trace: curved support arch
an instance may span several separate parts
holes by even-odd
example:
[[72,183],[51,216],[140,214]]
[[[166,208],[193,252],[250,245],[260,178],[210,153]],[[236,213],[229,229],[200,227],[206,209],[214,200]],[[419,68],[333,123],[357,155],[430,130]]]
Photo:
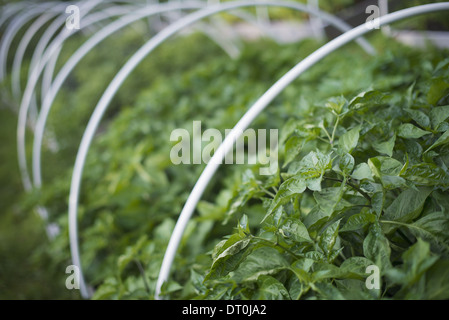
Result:
[[24,25],[33,19],[37,16],[48,10],[52,10],[52,5],[48,3],[44,3],[40,5],[29,9],[25,11],[21,14],[14,18],[8,26],[2,38],[0,46],[0,81],[2,81],[6,75],[7,63],[7,58],[10,47],[13,40],[16,35]]
[[184,28],[202,19],[221,12],[245,7],[268,6],[289,8],[295,10],[307,12],[314,15],[319,16],[343,31],[351,30],[349,26],[338,19],[331,15],[308,7],[299,3],[276,1],[237,1],[207,7],[189,15],[164,29],[150,40],[135,53],[127,62],[117,74],[104,93],[94,110],[83,136],[76,159],[72,177],[69,201],[69,228],[70,244],[73,263],[80,267],[80,287],[82,296],[86,298],[89,297],[81,266],[78,241],[77,215],[79,195],[82,175],[87,155],[89,149],[97,128],[110,102],[126,78],[145,57],[163,42]]
[[[167,248],[160,271],[156,289],[156,299],[160,299],[161,288],[163,284],[168,278],[175,255],[186,226],[191,217],[196,206],[209,182],[215,173],[223,159],[225,154],[233,148],[235,142],[239,137],[239,132],[243,132],[260,113],[290,84],[304,72],[328,55],[342,46],[367,33],[373,30],[368,28],[369,21],[343,34],[320,48],[299,63],[281,78],[262,96],[252,106],[241,119],[227,136],[207,165],[194,187],[182,211],[176,224]],[[449,10],[449,2],[423,5],[398,11],[375,19],[375,23],[379,22],[380,26],[385,25],[414,16],[421,15],[438,11]]]
[[[38,188],[42,186],[41,165],[41,159],[42,143],[45,126],[52,104],[57,94],[63,83],[73,69],[86,54],[91,50],[100,42],[113,33],[131,23],[140,19],[172,10],[187,9],[198,9],[204,6],[201,2],[186,2],[186,4],[180,6],[178,3],[161,4],[146,8],[134,13],[130,13],[127,17],[123,17],[107,26],[100,31],[79,48],[66,63],[60,71],[52,85],[43,99],[41,111],[36,124],[35,133],[35,137],[33,145],[33,179],[34,185]],[[240,12],[235,12],[236,16],[241,16]],[[255,21],[249,21],[255,23]]]
[[[107,26],[93,36],[75,52],[62,68],[51,86],[47,89],[43,95],[43,100],[40,113],[36,123],[35,132],[35,137],[33,145],[33,160],[32,164],[33,174],[33,182],[35,187],[40,188],[42,185],[42,178],[41,157],[43,138],[46,122],[51,109],[52,104],[59,90],[70,73],[87,53],[88,53],[99,43],[116,31],[140,19],[173,10],[198,9],[204,7],[203,2],[197,2],[197,6],[192,0],[180,6],[180,3],[172,2],[165,4],[159,4],[139,10],[138,12],[128,14],[128,17],[123,17]],[[231,14],[241,18],[257,26],[257,21],[253,20],[250,15],[245,15],[245,12],[241,12],[233,11]],[[269,30],[263,30],[265,33]]]
[[[59,35],[68,31],[63,27],[66,22],[66,18],[65,14],[63,14],[56,18],[47,28],[40,38],[36,46],[31,59],[28,75],[28,79],[32,78],[33,74],[38,67],[38,65],[43,57],[45,50],[50,46],[49,44],[54,37],[58,37],[57,34],[59,30]],[[99,4],[100,0],[95,0],[90,3],[85,0],[81,0],[75,3],[80,9],[80,19],[82,19],[86,16]],[[64,11],[59,13],[65,13],[65,9]]]
[[[60,52],[58,51],[52,54],[52,56],[49,61],[46,62],[45,69],[43,73],[41,88],[41,95],[42,99],[44,98],[51,85],[52,80],[54,71]],[[99,12],[93,13],[90,14],[99,14],[102,16],[106,14],[113,18],[127,14],[130,11],[138,9],[141,9],[141,6],[128,4],[126,5],[115,5],[104,9]],[[100,29],[104,27],[100,27]]]
[[22,38],[17,48],[13,63],[12,74],[12,90],[13,96],[17,99],[19,99],[21,91],[20,76],[21,69],[23,60],[26,50],[32,39],[38,30],[42,27],[48,22],[59,14],[58,8],[63,6],[58,5],[55,11],[48,12],[40,16],[28,29]]
[[46,122],[54,100],[61,87],[71,72],[84,57],[97,45],[112,34],[138,20],[174,10],[187,10],[198,9],[204,7],[203,2],[189,2],[189,4],[184,4],[172,3],[152,5],[129,14],[121,18],[102,29],[88,40],[72,55],[59,72],[55,78],[50,88],[44,98],[41,110],[36,124],[35,137],[33,145],[33,183],[38,188],[42,186],[41,163],[41,155],[43,138]]
[[25,2],[20,2],[18,3],[14,3],[5,5],[0,15],[0,29],[4,23],[10,18],[14,16],[20,12],[22,10],[28,7],[29,7],[29,3]]
[[[31,76],[28,80],[22,99],[19,110],[18,124],[17,129],[17,147],[19,166],[22,182],[25,189],[27,191],[31,190],[33,186],[28,172],[25,148],[25,144],[26,128],[28,112],[33,100],[34,91],[44,67],[51,58],[59,49],[67,38],[76,33],[76,31],[64,28],[61,32],[52,42],[45,51],[39,62],[32,71]],[[110,14],[103,12],[97,12],[85,17],[83,23],[86,27],[104,20],[111,18]],[[123,12],[117,12],[117,16],[123,14]]]

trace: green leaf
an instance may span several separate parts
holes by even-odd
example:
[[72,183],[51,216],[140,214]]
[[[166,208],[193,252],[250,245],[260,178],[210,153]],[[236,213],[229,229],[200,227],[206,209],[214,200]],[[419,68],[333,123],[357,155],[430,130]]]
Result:
[[306,227],[304,225],[299,219],[292,218],[288,217],[285,221],[280,229],[280,230],[284,236],[291,239],[296,242],[310,242],[312,241],[310,237]]
[[426,153],[435,148],[449,143],[449,130],[445,132],[424,152]]
[[252,282],[257,281],[260,276],[267,275],[272,275],[278,273],[280,270],[289,268],[289,265],[282,255],[275,249],[270,247],[262,247],[255,250],[249,255],[246,258],[239,266],[233,275],[233,279],[238,282]]
[[384,104],[385,99],[387,96],[383,93],[379,91],[373,90],[369,91],[366,91],[359,94],[349,102],[349,106],[348,106],[350,110],[356,110],[361,109],[366,107],[370,108],[374,108]]
[[211,279],[216,279],[224,276],[235,269],[244,259],[250,251],[251,245],[250,247],[251,238],[247,237],[243,238],[238,234],[234,234],[227,240],[223,241],[217,246],[213,255],[214,257],[209,273],[205,276],[205,281]]
[[344,154],[340,155],[334,163],[333,170],[343,175],[344,176],[346,176],[350,174],[354,168],[355,161],[353,156],[348,153],[342,153]]
[[282,283],[270,276],[261,275],[257,282],[259,287],[256,295],[251,299],[260,300],[290,300],[290,296],[289,293]]
[[368,164],[371,170],[376,177],[380,178],[385,175],[390,175],[390,176],[399,174],[404,164],[393,158],[380,156],[378,157],[368,159]]
[[445,105],[447,106],[433,107],[430,111],[430,119],[432,126],[433,129],[436,129],[440,123],[444,122],[449,116],[449,105]]
[[403,138],[412,139],[416,139],[420,138],[425,135],[431,134],[432,133],[421,129],[417,127],[412,124],[407,123],[399,126],[398,130],[397,135]]
[[322,234],[320,236],[319,241],[319,245],[320,247],[326,255],[328,257],[330,257],[330,255],[336,243],[339,232],[340,220],[338,220],[326,228]]
[[410,225],[409,229],[416,237],[420,237],[428,241],[440,243],[443,243],[447,251],[449,247],[449,216],[442,212],[433,212],[421,218]]
[[391,251],[390,245],[388,240],[383,233],[379,225],[376,223],[370,227],[370,230],[367,236],[363,242],[363,252],[366,258],[372,261],[378,266],[382,273],[391,267],[390,257]]
[[341,232],[357,230],[373,223],[376,221],[376,217],[374,214],[366,213],[360,213],[350,216],[348,219],[341,229]]
[[371,265],[373,265],[372,261],[364,257],[354,256],[356,257],[351,257],[343,261],[340,267],[341,273],[346,276],[345,277],[365,280],[366,276],[366,268]]
[[319,297],[322,299],[331,300],[345,300],[345,298],[338,288],[329,283],[323,282],[321,282],[314,285],[314,291],[316,291],[319,293]]
[[449,300],[449,260],[439,260],[430,268],[428,270],[426,274],[426,291],[424,299],[433,300]]
[[[410,222],[419,216],[423,208],[425,201],[433,189],[429,188],[419,188],[418,190],[412,189],[408,189],[402,192],[391,204],[385,211],[383,218],[387,220],[402,222],[406,223]],[[385,232],[388,233],[396,229],[395,226],[385,226]]]
[[438,260],[438,256],[433,255],[430,250],[430,245],[426,242],[418,238],[417,242],[402,254],[403,265],[399,268],[397,268],[387,271],[386,276],[394,283],[402,284],[401,290],[394,296],[399,299],[422,299],[424,293],[422,287],[423,280],[426,280],[423,277],[426,271]]
[[408,168],[402,176],[406,179],[413,182],[418,185],[429,186],[439,185],[444,186],[449,186],[449,179],[448,175],[445,170],[433,163],[419,163]]
[[430,124],[430,120],[428,116],[423,112],[418,110],[417,110],[410,109],[406,110],[411,116],[414,121],[419,125],[424,128],[429,128]]
[[284,168],[295,159],[295,157],[299,154],[304,143],[304,139],[297,136],[291,136],[287,141],[285,147],[285,161],[283,165],[283,169]]
[[343,196],[344,190],[343,186],[339,186],[341,187],[336,187],[326,188],[321,191],[314,192],[313,195],[318,205],[321,210],[326,216],[330,216],[334,212]]
[[346,99],[344,97],[340,96],[341,97],[333,97],[328,100],[325,105],[329,109],[336,115],[339,115],[343,113],[347,110],[348,103]]
[[390,157],[392,157],[393,153],[393,149],[395,145],[396,137],[396,135],[393,135],[390,139],[384,142],[379,142],[381,143],[375,142],[373,144],[373,148],[378,152],[381,154],[385,154],[389,156]]
[[303,193],[306,188],[307,184],[305,180],[300,176],[294,176],[287,180],[282,183],[279,189],[268,210],[266,215],[263,219],[262,222],[275,210],[280,206],[288,202],[295,195]]
[[303,180],[314,179],[320,179],[324,174],[327,170],[331,168],[332,162],[331,158],[329,154],[324,154],[318,150],[316,151],[312,151],[305,156],[301,161],[292,163],[288,171],[289,173],[294,174],[301,176]]
[[357,165],[351,175],[352,178],[357,180],[361,180],[366,179],[373,181],[373,174],[368,164],[366,163],[359,163],[361,164]]
[[440,78],[436,78],[432,79],[431,85],[429,90],[427,94],[427,99],[428,103],[432,105],[436,105],[441,98],[445,96],[449,88],[449,83],[445,81],[445,77],[438,77]]
[[339,148],[343,151],[349,153],[351,153],[356,147],[357,146],[360,134],[361,126],[358,126],[348,131],[339,138]]
[[342,274],[341,270],[336,266],[332,264],[328,263],[315,263],[313,267],[312,280],[313,282],[317,282],[328,279],[339,278]]

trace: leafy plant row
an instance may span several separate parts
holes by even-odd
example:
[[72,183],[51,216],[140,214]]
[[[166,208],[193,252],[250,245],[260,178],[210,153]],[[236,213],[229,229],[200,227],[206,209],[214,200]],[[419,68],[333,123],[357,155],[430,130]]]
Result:
[[[170,281],[163,286],[163,295],[172,299],[446,299],[449,291],[448,251],[449,239],[448,167],[449,63],[443,50],[420,51],[404,47],[384,38],[373,38],[383,53],[373,59],[352,45],[332,55],[306,73],[284,92],[255,123],[254,128],[280,128],[279,171],[271,176],[257,176],[258,166],[238,165],[221,167],[188,226],[175,260]],[[94,299],[152,299],[163,255],[175,223],[189,193],[204,165],[175,166],[170,161],[170,132],[176,128],[191,129],[193,120],[201,120],[207,127],[222,130],[233,127],[244,112],[275,80],[320,44],[309,41],[282,47],[267,41],[246,44],[241,57],[233,61],[209,47],[197,48],[193,40],[189,46],[185,41],[178,47],[193,53],[179,61],[184,73],[165,73],[161,64],[150,85],[133,98],[131,106],[120,105],[96,141],[83,178],[80,219],[82,258],[87,280],[96,288]],[[45,186],[39,197],[32,198],[51,209],[53,219],[63,225],[63,232],[50,247],[56,263],[69,264],[66,207],[66,200],[71,170]],[[376,266],[380,272],[380,289],[367,289],[368,266]],[[88,84],[79,81],[79,90],[88,89]],[[194,64],[206,56],[213,57],[201,64]],[[87,67],[78,71],[80,76],[89,71]]]

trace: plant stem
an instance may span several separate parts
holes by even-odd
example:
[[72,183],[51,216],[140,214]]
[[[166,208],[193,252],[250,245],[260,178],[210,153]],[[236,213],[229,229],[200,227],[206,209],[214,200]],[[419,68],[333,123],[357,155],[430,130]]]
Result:
[[327,136],[329,140],[329,142],[332,146],[332,139],[326,128],[325,127],[323,123],[321,126],[322,130],[323,129]]
[[262,190],[263,191],[267,194],[274,198],[275,198],[276,195],[268,190],[261,186],[260,187]]
[[[348,181],[346,181],[346,184],[358,192],[364,197],[371,203],[371,197],[365,192],[359,188],[359,187]],[[327,177],[323,177],[328,180],[335,181],[342,183],[343,183],[343,181],[339,179]]]
[[335,138],[335,136],[336,130],[340,120],[340,118],[338,115],[333,129],[331,140],[331,144],[332,146]]
[[149,293],[150,293],[150,289],[146,278],[144,269],[141,263],[138,259],[134,259],[134,261],[136,264],[142,277],[146,291]]

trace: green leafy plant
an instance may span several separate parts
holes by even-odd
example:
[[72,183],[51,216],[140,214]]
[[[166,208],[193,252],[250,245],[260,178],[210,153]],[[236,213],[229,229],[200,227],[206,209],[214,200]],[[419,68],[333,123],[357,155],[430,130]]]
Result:
[[[382,54],[375,58],[367,56],[353,44],[323,60],[285,90],[253,125],[257,128],[280,128],[279,170],[274,176],[257,176],[258,165],[221,166],[198,206],[197,213],[188,225],[175,259],[170,280],[162,287],[162,296],[174,299],[447,299],[448,275],[448,157],[448,110],[449,65],[446,52],[434,49],[423,51],[402,47],[390,39],[372,38]],[[283,46],[267,41],[246,44],[240,57],[233,62],[213,46],[198,46],[187,38],[170,43],[170,50],[191,52],[175,62],[184,72],[174,72],[170,59],[149,61],[138,71],[153,76],[146,88],[136,87],[137,94],[131,98],[128,90],[121,96],[96,139],[87,161],[80,200],[79,224],[82,259],[87,281],[95,288],[94,299],[150,299],[154,297],[156,282],[164,253],[179,213],[204,165],[175,166],[170,161],[170,132],[176,128],[191,128],[193,120],[201,120],[207,127],[222,130],[233,127],[250,105],[277,79],[319,45],[314,40]],[[62,234],[46,249],[58,265],[70,265],[67,223],[67,197],[72,170],[70,166],[65,174],[52,176],[50,165],[48,174],[53,179],[29,200],[32,205],[43,205],[50,209],[51,219],[62,226]],[[89,83],[75,80],[88,78],[93,69],[83,64],[74,77],[75,91],[90,92]],[[367,289],[368,266],[379,268],[380,289]],[[86,119],[92,96],[87,94],[78,96],[80,108],[76,119]],[[79,123],[68,117],[59,118],[57,109],[52,127],[62,131],[65,122]],[[77,144],[63,135],[64,144],[71,151],[63,154],[64,161],[69,161]],[[195,35],[194,41],[207,41]]]

